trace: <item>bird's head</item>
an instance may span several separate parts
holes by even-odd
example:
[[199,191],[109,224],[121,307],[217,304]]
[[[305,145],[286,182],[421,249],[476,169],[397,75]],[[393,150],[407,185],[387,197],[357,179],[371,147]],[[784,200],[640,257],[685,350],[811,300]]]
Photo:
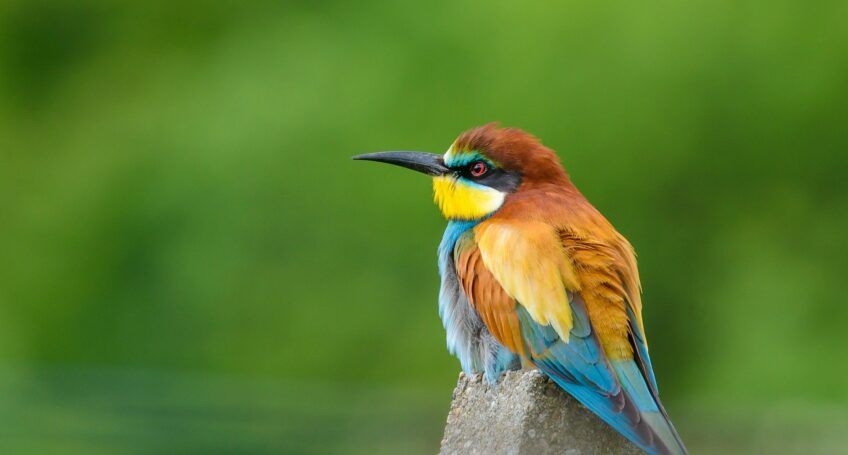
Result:
[[452,220],[477,220],[487,217],[499,209],[511,194],[534,185],[546,183],[562,184],[568,182],[568,178],[555,153],[541,144],[535,137],[521,130],[512,128],[498,128],[495,123],[465,131],[458,137],[443,155],[422,152],[396,151],[373,153],[355,156],[354,159],[375,161],[398,165],[433,176],[434,198],[444,216]]

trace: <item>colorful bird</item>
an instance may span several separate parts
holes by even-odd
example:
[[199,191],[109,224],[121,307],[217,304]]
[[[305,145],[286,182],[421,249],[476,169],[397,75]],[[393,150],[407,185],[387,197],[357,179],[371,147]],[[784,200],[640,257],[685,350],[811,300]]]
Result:
[[359,155],[353,159],[385,162],[433,175],[434,200],[449,222],[438,250],[440,278],[439,312],[447,334],[447,345],[467,374],[481,373],[492,383],[506,370],[535,366],[621,434],[650,454],[684,454],[688,453],[659,399],[641,315],[641,289],[634,251],[629,243],[576,189],[554,152],[525,131],[490,124],[461,133],[444,155],[418,152],[383,152]]

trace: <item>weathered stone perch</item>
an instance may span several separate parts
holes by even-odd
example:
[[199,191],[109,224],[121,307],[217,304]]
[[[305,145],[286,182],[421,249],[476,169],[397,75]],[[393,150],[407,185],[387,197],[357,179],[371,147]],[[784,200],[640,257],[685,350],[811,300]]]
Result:
[[488,455],[493,454],[528,455],[553,454],[563,455],[622,454],[644,454],[641,450],[617,433],[591,412],[538,371],[518,371],[506,373],[496,385],[487,385],[479,375],[467,376],[461,373],[455,390],[440,451],[441,455],[466,454]]

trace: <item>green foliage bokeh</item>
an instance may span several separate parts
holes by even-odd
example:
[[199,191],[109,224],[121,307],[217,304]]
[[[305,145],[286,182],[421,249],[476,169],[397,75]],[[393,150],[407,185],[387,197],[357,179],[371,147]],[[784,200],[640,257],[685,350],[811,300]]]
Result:
[[[459,365],[446,351],[437,311],[435,249],[445,224],[432,204],[428,179],[399,169],[349,160],[353,154],[390,149],[444,150],[463,129],[494,120],[530,131],[558,152],[577,185],[638,249],[644,292],[646,325],[662,394],[683,433],[705,449],[724,452],[710,427],[730,432],[741,421],[732,448],[761,448],[788,427],[823,444],[845,435],[848,401],[844,289],[848,258],[848,7],[845,2],[560,2],[259,2],[255,3],[9,1],[0,5],[0,367],[0,386],[22,398],[0,406],[0,422],[17,422],[23,410],[43,405],[30,422],[4,430],[12,449],[110,451],[126,446],[201,448],[224,445],[249,451],[433,453]],[[272,418],[228,424],[220,441],[198,426],[195,439],[153,430],[134,433],[119,424],[108,425],[98,402],[116,403],[114,415],[124,415],[146,397],[156,403],[151,412],[172,416],[181,405],[200,413],[273,410]],[[44,443],[44,420],[58,424],[88,418]],[[85,439],[90,428],[119,438]],[[793,448],[779,443],[770,454]]]

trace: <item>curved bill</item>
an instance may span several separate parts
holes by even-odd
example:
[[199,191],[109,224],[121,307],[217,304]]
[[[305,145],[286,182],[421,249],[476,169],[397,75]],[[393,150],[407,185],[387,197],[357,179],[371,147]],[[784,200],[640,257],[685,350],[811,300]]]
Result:
[[406,151],[388,151],[384,152],[371,153],[353,156],[353,160],[364,160],[382,162],[396,165],[434,176],[444,175],[449,172],[449,168],[445,166],[442,156],[433,153]]

